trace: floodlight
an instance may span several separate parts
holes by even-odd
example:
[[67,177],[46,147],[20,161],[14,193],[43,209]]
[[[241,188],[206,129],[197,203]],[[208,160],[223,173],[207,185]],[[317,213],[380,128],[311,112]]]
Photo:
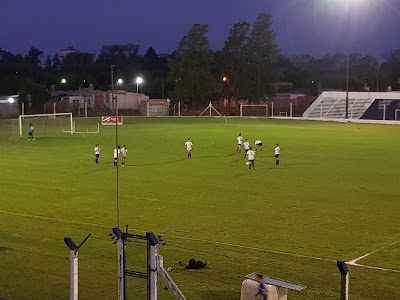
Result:
[[123,84],[123,79],[119,78],[117,81],[117,82],[119,85]]
[[66,79],[64,78],[61,79],[61,84],[66,84]]
[[143,82],[143,78],[141,77],[137,77],[136,80],[136,84],[142,84]]
[[10,99],[9,97],[7,101],[9,102],[7,103],[14,103],[15,102],[14,98],[10,97]]

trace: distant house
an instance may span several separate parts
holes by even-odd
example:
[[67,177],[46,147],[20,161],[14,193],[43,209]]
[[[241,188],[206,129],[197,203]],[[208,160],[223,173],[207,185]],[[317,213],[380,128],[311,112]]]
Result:
[[105,91],[95,90],[92,85],[87,89],[83,89],[71,91],[51,91],[51,100],[46,103],[45,107],[46,113],[61,112],[72,112],[79,116],[81,112],[81,110],[86,108],[92,112],[113,112],[116,108],[116,102],[112,100],[113,96],[118,101],[118,110],[133,110],[137,111],[141,107],[141,103],[149,100],[149,97],[143,94],[116,90],[112,96],[111,91]]
[[71,47],[66,48],[61,50],[59,56],[63,59],[69,55],[75,53],[80,53],[80,51],[70,46]]
[[19,105],[19,96],[17,95],[10,95],[6,96],[0,96],[0,117],[5,118],[12,117],[16,117],[20,114]]

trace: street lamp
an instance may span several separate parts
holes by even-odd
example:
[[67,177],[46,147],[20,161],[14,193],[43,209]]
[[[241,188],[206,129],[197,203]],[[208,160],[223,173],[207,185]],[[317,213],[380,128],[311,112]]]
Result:
[[67,82],[65,78],[62,78],[61,80],[61,84],[66,84],[66,82]]
[[139,76],[139,77],[136,78],[137,92],[137,109],[139,105],[139,84],[143,84],[143,78]]
[[117,81],[118,86],[119,85],[122,85],[123,83],[123,79],[119,78]]

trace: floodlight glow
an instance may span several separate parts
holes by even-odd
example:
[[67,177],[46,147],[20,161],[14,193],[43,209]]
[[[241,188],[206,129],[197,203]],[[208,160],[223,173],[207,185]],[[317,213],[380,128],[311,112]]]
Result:
[[142,84],[143,82],[143,78],[141,77],[137,77],[136,80],[136,84]]
[[117,82],[119,85],[123,84],[123,79],[119,78],[117,81]]
[[61,81],[62,84],[65,84],[66,83],[66,79],[64,78],[62,78]]
[[9,102],[7,103],[14,103],[15,102],[14,98],[10,97],[10,99],[9,97],[7,101]]

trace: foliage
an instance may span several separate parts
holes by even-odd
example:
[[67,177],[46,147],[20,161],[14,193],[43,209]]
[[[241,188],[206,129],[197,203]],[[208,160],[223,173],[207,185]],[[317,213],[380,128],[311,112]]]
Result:
[[[293,82],[294,90],[316,95],[323,89],[328,90],[333,89],[344,90],[346,85],[346,64],[349,57],[349,87],[351,91],[371,91],[386,90],[389,85],[395,91],[400,90],[400,50],[394,50],[386,54],[381,65],[376,57],[354,53],[336,53],[317,58],[307,55],[286,56],[281,54],[276,44],[276,35],[272,29],[272,17],[268,14],[259,14],[253,24],[246,22],[236,22],[231,29],[222,48],[213,53],[207,36],[208,25],[195,24],[182,39],[174,52],[167,54],[159,54],[151,47],[142,55],[138,44],[107,45],[102,48],[98,55],[91,53],[73,53],[61,59],[58,54],[45,56],[42,50],[32,46],[26,54],[15,54],[0,48],[0,94],[7,94],[10,90],[14,93],[32,89],[34,83],[46,89],[65,89],[74,90],[87,87],[92,83],[96,89],[107,90],[111,87],[110,65],[115,65],[115,79],[122,78],[125,84],[119,87],[129,91],[136,91],[135,78],[140,75],[145,79],[141,89],[152,98],[171,97],[174,102],[181,101],[198,108],[204,107],[210,100],[233,99],[257,101],[273,96],[276,91],[272,87],[272,83],[282,81]],[[61,86],[60,79],[65,78],[67,82]],[[11,81],[10,85],[3,83]]]
[[177,49],[174,54],[174,58],[169,65],[170,69],[169,79],[174,85],[175,89],[173,93],[173,100],[191,103],[193,109],[202,105],[206,105],[210,99],[211,92],[209,88],[212,79],[211,68],[213,57],[207,36],[208,26],[206,25],[194,24],[188,33],[180,42]]

